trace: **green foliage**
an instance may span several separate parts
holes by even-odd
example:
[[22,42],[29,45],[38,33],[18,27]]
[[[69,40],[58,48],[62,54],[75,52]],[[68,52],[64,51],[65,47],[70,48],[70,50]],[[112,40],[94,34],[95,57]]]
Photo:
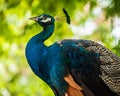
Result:
[[113,16],[117,15],[120,16],[120,0],[110,0],[110,6],[109,6],[106,8],[105,9],[106,13],[107,11],[107,16]]
[[[119,0],[115,0],[109,1],[107,6],[100,6],[106,1],[104,0],[68,0],[55,0],[49,0],[51,1],[45,0],[0,0],[0,96],[54,96],[51,89],[48,86],[48,85],[41,80],[36,76],[33,73],[26,62],[25,55],[24,50],[25,52],[25,47],[29,39],[34,35],[41,31],[42,29],[37,23],[27,20],[32,16],[36,16],[43,13],[47,13],[52,15],[55,16],[62,13],[63,8],[67,9],[68,12],[71,17],[72,21],[72,26],[77,26],[75,27],[81,26],[85,26],[86,22],[90,20],[96,24],[96,28],[91,35],[87,35],[83,36],[83,32],[79,37],[79,34],[76,36],[74,31],[70,29],[66,23],[64,22],[56,22],[56,24],[55,33],[45,42],[48,46],[52,44],[56,41],[60,40],[64,38],[81,38],[93,40],[101,42],[107,47],[117,54],[118,55],[120,55],[119,48],[120,50],[120,42],[115,40],[117,39],[111,34],[113,27],[115,26],[111,27],[114,23],[110,22],[110,16],[114,21],[115,16],[119,16],[120,14],[120,2]],[[101,8],[102,12],[100,11],[99,13],[99,10],[95,11],[98,7]],[[106,15],[109,18],[105,19]],[[105,9],[104,11],[102,10]],[[114,43],[117,42],[119,43]]]

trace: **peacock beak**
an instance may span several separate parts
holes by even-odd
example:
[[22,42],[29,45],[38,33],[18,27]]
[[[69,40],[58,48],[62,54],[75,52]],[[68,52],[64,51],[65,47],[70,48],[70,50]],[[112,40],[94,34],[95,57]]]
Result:
[[33,20],[38,22],[39,17],[37,16],[36,17],[32,17],[28,19],[30,20]]

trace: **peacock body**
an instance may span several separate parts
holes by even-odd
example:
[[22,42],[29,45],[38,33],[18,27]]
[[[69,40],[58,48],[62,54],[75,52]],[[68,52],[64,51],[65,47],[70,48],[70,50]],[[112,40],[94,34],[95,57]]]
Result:
[[42,14],[42,15],[35,17],[31,18],[31,20],[35,20],[37,22],[43,27],[43,31],[36,35],[31,38],[26,47],[26,57],[29,64],[34,73],[48,84],[54,92],[55,96],[120,96],[120,58],[115,55],[109,50],[100,44],[97,43],[89,40],[84,40],[68,39],[57,42],[50,46],[45,46],[44,41],[50,37],[54,31],[54,23],[55,19],[51,16],[47,14]]

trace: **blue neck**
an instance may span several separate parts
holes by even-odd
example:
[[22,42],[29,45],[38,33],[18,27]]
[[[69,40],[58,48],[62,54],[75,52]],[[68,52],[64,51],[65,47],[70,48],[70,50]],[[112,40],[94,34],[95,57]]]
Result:
[[54,30],[54,24],[50,25],[49,25],[45,27],[43,27],[43,31],[42,32],[38,34],[33,37],[36,43],[44,42],[46,40],[53,34]]
[[44,75],[40,73],[38,67],[40,62],[40,60],[42,64],[42,60],[41,60],[43,56],[43,50],[45,47],[46,46],[42,43],[51,36],[54,30],[54,25],[55,24],[44,27],[42,32],[32,37],[29,41],[26,47],[26,57],[28,62],[35,74],[39,76],[41,78],[46,81],[46,77],[42,76]]

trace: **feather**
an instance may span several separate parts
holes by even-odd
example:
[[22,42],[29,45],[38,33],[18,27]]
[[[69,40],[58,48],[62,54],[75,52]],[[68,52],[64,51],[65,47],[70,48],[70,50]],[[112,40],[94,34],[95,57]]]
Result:
[[65,92],[65,96],[84,96],[81,91],[74,88],[70,86],[68,86],[68,89],[66,94]]
[[[91,91],[93,92],[90,92],[96,95],[94,96],[101,96],[100,93],[102,90],[102,96],[110,96],[111,93],[113,96],[117,96],[118,93],[119,95],[120,89],[119,91],[120,86],[119,77],[118,72],[119,74],[119,66],[120,68],[119,62],[119,58],[116,56],[110,51],[108,49],[97,43],[89,40],[71,40],[67,39],[69,40],[63,40],[59,42],[60,46],[63,47],[64,51],[67,54],[70,61],[71,62],[69,66],[70,68],[70,70],[77,70],[75,71],[79,74],[75,75],[76,74],[72,75],[74,79],[77,84],[81,85],[82,88],[84,93],[87,93],[86,88],[82,87],[80,80],[82,81],[85,86],[87,86],[87,89]],[[105,55],[105,58],[110,58],[108,59],[102,59],[100,58],[104,58]],[[110,78],[106,78],[106,76],[108,77]],[[113,70],[115,69],[117,69],[118,70]],[[113,61],[110,60],[113,59]],[[106,69],[111,69],[109,70]],[[90,95],[93,96],[95,95]],[[107,71],[107,75],[106,73]],[[115,63],[117,64],[114,64]],[[107,67],[108,65],[108,68]],[[104,91],[105,90],[107,91]]]
[[82,88],[77,84],[75,82],[70,74],[68,74],[68,75],[64,77],[65,81],[72,87],[78,90],[82,90]]
[[82,92],[82,88],[75,82],[70,74],[69,74],[63,78],[65,79],[65,80],[68,84],[67,93],[66,91],[65,96],[84,96]]
[[63,7],[63,11],[67,19],[67,23],[70,24],[71,20],[70,22],[70,17],[65,9]]

